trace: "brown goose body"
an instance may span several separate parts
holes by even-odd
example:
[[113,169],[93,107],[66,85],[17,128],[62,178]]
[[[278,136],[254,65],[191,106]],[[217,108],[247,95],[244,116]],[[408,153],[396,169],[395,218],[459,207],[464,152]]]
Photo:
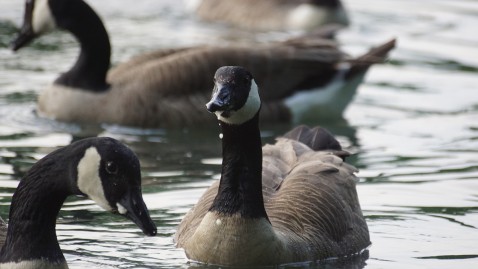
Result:
[[[270,224],[265,220],[248,221],[238,216],[226,217],[209,211],[213,201],[218,192],[219,182],[214,183],[204,194],[192,210],[185,216],[178,229],[176,236],[177,246],[185,249],[190,259],[213,264],[240,264],[244,262],[251,264],[280,264],[304,261],[314,261],[334,257],[342,257],[359,253],[371,245],[367,225],[362,215],[355,187],[357,179],[354,174],[357,170],[343,161],[341,156],[344,152],[324,151],[315,151],[299,141],[281,138],[273,145],[267,145],[263,147],[262,188],[265,207]],[[217,244],[207,244],[212,241]]]
[[[356,190],[357,177],[353,174],[358,170],[344,161],[348,153],[342,150],[340,145],[329,132],[321,128],[297,127],[272,145],[261,146],[258,124],[260,103],[255,82],[240,86],[243,80],[238,67],[223,67],[216,74],[216,84],[212,99],[207,106],[209,111],[216,113],[221,127],[223,152],[221,179],[213,184],[181,221],[175,236],[176,246],[184,249],[189,259],[209,264],[230,265],[274,265],[297,262],[314,261],[335,257],[342,257],[359,254],[371,244],[367,224],[362,214]],[[243,91],[250,87],[249,95]]]
[[[355,59],[349,59],[332,41],[321,39],[314,34],[286,41],[266,44],[218,46],[202,46],[167,49],[141,55],[110,70],[110,47],[108,35],[100,19],[92,9],[82,0],[71,0],[67,6],[63,4],[64,0],[50,0],[43,6],[36,2],[44,0],[26,2],[34,7],[27,8],[23,30],[14,43],[15,50],[25,45],[27,41],[47,31],[31,25],[32,21],[48,21],[32,18],[43,13],[34,9],[46,6],[51,8],[44,12],[50,16],[46,28],[55,26],[71,32],[79,41],[81,47],[78,59],[71,69],[64,73],[51,85],[40,93],[38,101],[38,111],[40,115],[62,121],[118,124],[143,127],[191,126],[211,122],[211,117],[202,107],[210,95],[211,78],[218,67],[225,65],[243,65],[256,74],[257,80],[262,86],[261,93],[263,100],[261,119],[265,122],[284,122],[299,121],[304,113],[316,118],[326,117],[330,119],[340,118],[344,109],[352,99],[368,67],[375,63],[383,61],[387,54],[394,46],[394,39]],[[304,98],[295,98],[297,94],[316,92],[323,95]],[[287,104],[299,102],[303,99],[314,101],[310,104],[302,106]],[[302,111],[294,111],[290,107],[301,107]],[[30,26],[38,31],[28,30]]]
[[[343,60],[345,56],[326,40],[321,46],[302,48],[297,44],[274,44],[251,47],[241,46],[229,46],[225,47],[205,46],[186,48],[167,54],[158,51],[139,56],[110,70],[107,78],[110,88],[103,92],[90,92],[65,86],[55,83],[40,93],[38,107],[41,114],[58,120],[82,122],[104,122],[147,127],[182,126],[205,123],[211,124],[211,115],[204,110],[204,105],[210,96],[210,89],[213,83],[211,78],[218,67],[229,64],[243,65],[257,72],[260,82],[266,86],[261,92],[265,101],[262,116],[263,122],[288,122],[292,120],[291,112],[283,102],[285,98],[293,95],[300,85],[310,80],[317,80],[317,83],[326,85],[338,70],[334,65]],[[316,56],[316,60],[307,59],[308,55]],[[317,76],[317,72],[322,72],[329,75]]]
[[207,21],[216,21],[228,23],[237,27],[253,30],[313,30],[323,25],[332,23],[345,25],[349,24],[348,16],[339,0],[263,0],[259,1],[251,0],[189,0],[189,9],[193,12],[200,18]]

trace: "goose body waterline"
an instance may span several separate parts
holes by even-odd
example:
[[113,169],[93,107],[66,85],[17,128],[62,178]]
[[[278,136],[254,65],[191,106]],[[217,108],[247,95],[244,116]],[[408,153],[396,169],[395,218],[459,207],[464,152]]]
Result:
[[216,114],[221,128],[223,153],[221,178],[210,187],[182,220],[175,236],[176,247],[183,248],[189,259],[208,264],[239,266],[248,265],[276,265],[295,262],[314,261],[330,258],[351,256],[360,253],[370,245],[368,227],[362,214],[355,186],[357,169],[345,162],[344,158],[348,155],[329,132],[321,128],[297,127],[272,145],[261,146],[258,115],[261,105],[257,85],[249,72],[241,67],[221,67],[216,74],[212,100],[207,105],[208,110]]
[[[40,115],[62,121],[117,124],[142,127],[190,126],[211,123],[211,116],[201,106],[210,96],[211,78],[218,67],[225,65],[242,65],[256,74],[256,78],[261,84],[263,103],[261,118],[264,122],[283,122],[300,121],[302,115],[310,112],[319,119],[325,110],[329,119],[340,118],[344,109],[352,99],[368,67],[374,63],[382,61],[394,46],[394,41],[388,42],[355,59],[350,59],[338,49],[336,44],[329,40],[320,40],[314,35],[282,42],[246,46],[242,45],[215,46],[211,45],[166,49],[140,55],[109,70],[111,50],[108,35],[98,15],[82,0],[27,0],[24,23],[22,29],[12,45],[14,50],[20,49],[33,39],[56,28],[68,31],[80,42],[80,55],[71,69],[60,75],[52,85],[40,92],[37,111]],[[292,104],[305,99],[309,101],[299,112],[291,109]],[[318,93],[307,98],[296,98],[301,93]]]
[[62,205],[66,198],[71,195],[87,196],[104,209],[113,213],[122,215],[131,220],[147,235],[154,236],[157,231],[142,197],[141,188],[141,178],[139,161],[133,152],[121,143],[111,138],[90,138],[80,140],[53,152],[44,157],[35,164],[31,168],[21,180],[12,198],[9,216],[9,224],[0,223],[0,235],[6,233],[5,239],[0,241],[0,269],[11,269],[68,268],[67,264],[57,240],[55,228],[57,216]]

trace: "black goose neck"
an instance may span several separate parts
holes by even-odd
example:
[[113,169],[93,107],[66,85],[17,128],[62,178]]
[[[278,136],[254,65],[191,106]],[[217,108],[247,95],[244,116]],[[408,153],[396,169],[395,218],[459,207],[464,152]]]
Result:
[[226,215],[230,215],[239,214],[243,217],[250,218],[268,218],[264,206],[262,191],[262,149],[259,126],[259,118],[257,113],[254,118],[240,125],[232,125],[222,122],[220,124],[222,131],[222,143],[223,151],[222,155],[223,159],[221,176],[219,190],[210,210]]
[[111,48],[109,38],[106,30],[101,20],[91,7],[82,1],[66,1],[69,7],[62,6],[52,6],[52,12],[57,14],[59,27],[71,32],[80,43],[80,54],[77,60],[70,70],[60,76],[55,83],[77,89],[99,92],[107,90],[109,86],[105,79],[110,66]]
[[20,182],[12,198],[9,217],[9,222],[7,234],[5,242],[0,252],[0,263],[17,262],[28,260],[41,260],[52,263],[60,263],[65,261],[64,257],[57,240],[55,228],[57,216],[61,207],[68,195],[75,194],[79,194],[78,191],[72,188],[71,182],[65,180],[65,177],[71,177],[71,172],[65,172],[65,168],[59,163],[58,159],[42,160],[36,163]]

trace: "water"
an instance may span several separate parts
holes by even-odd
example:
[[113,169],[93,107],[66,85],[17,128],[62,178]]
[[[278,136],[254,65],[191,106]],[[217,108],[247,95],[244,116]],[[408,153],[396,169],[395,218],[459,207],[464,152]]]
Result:
[[[360,170],[359,197],[370,228],[372,243],[367,261],[309,265],[315,268],[478,268],[478,36],[475,29],[478,24],[478,2],[470,0],[413,0],[357,1],[347,0],[346,4],[354,24],[338,36],[345,50],[355,56],[375,44],[397,37],[398,44],[388,64],[373,67],[344,116],[344,121],[325,123],[348,149],[356,153],[352,161]],[[11,196],[22,175],[36,161],[57,147],[86,136],[105,135],[114,137],[128,144],[140,157],[143,171],[145,200],[158,227],[158,237],[144,237],[135,226],[125,219],[104,212],[90,201],[78,198],[68,199],[60,213],[57,230],[60,243],[71,268],[184,268],[201,266],[188,263],[182,251],[174,248],[172,237],[181,218],[220,172],[220,148],[217,130],[144,130],[107,125],[89,126],[61,123],[39,118],[34,113],[36,96],[41,89],[72,64],[78,52],[77,44],[68,34],[56,33],[45,37],[14,55],[6,47],[22,17],[23,7],[18,1],[0,0],[0,216],[7,218]],[[156,48],[191,44],[277,40],[287,37],[286,33],[264,33],[256,35],[198,21],[188,16],[177,1],[138,0],[133,2],[124,0],[89,1],[103,17],[112,40],[114,63],[121,62],[136,54]],[[264,126],[264,141],[272,141],[273,137],[286,131],[291,126]]]

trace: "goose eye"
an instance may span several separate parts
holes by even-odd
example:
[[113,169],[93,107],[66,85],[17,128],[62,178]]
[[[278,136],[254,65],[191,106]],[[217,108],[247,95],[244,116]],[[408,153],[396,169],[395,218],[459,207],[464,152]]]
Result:
[[113,162],[112,163],[111,161],[106,163],[106,171],[110,174],[117,174],[118,170],[118,166]]

